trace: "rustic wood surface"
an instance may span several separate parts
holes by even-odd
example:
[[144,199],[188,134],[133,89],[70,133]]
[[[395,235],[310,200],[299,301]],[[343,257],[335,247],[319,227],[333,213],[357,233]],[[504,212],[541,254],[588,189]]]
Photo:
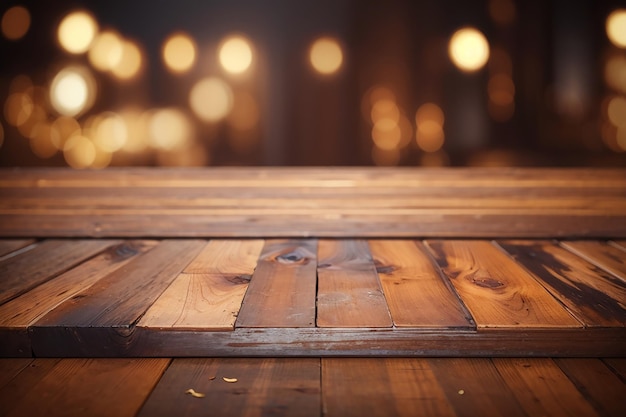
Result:
[[101,171],[79,172],[61,169],[0,169],[0,237],[77,237],[81,236],[190,237],[446,237],[626,237],[626,169],[492,169],[336,168],[298,168],[110,169]]
[[[474,358],[214,358],[154,359],[132,358],[128,359],[33,359],[0,359],[0,374],[0,413],[13,417],[41,415],[51,416],[188,416],[203,415],[224,417],[270,415],[347,417],[354,416],[503,416],[560,415],[622,417],[624,412],[624,392],[626,385],[612,367],[597,359],[504,358],[500,359]],[[201,395],[197,398],[185,392],[190,388]]]
[[[0,305],[0,356],[78,357],[189,356],[507,356],[620,356],[626,349],[624,282],[552,241],[520,240],[513,241],[457,240],[422,241],[408,240],[315,239],[221,240],[164,239],[112,241],[98,254],[46,280],[16,298]],[[6,258],[4,262],[13,262],[41,247],[48,247],[46,239],[28,250]],[[26,270],[31,265],[20,261]]]
[[563,246],[601,268],[610,272],[621,279],[626,283],[626,261],[623,249],[612,245],[606,242],[592,241],[567,241],[562,243]]
[[366,241],[362,240],[320,240],[318,248],[317,291],[317,327],[392,327],[392,321],[371,254]]

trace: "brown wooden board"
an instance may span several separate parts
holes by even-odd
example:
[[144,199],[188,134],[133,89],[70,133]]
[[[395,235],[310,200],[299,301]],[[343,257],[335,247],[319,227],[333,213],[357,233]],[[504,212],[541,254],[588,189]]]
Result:
[[479,330],[498,328],[557,328],[580,327],[581,323],[568,313],[566,309],[525,270],[488,241],[428,241],[428,246],[431,250],[438,264],[449,278],[475,320]]
[[266,240],[255,271],[250,282],[240,311],[235,325],[242,328],[251,327],[259,328],[266,327],[315,327],[315,321],[317,246],[317,240]]
[[622,357],[616,358],[608,358],[602,359],[605,363],[615,374],[619,376],[622,381],[626,384],[626,358]]
[[11,253],[24,248],[35,243],[35,239],[0,239],[0,261],[4,257],[11,254]]
[[393,320],[394,326],[412,328],[473,328],[474,324],[470,314],[462,304],[449,282],[443,280],[439,269],[425,251],[422,243],[409,240],[370,240],[369,245],[374,261]]
[[320,240],[318,246],[318,262],[317,327],[391,327],[393,324],[371,254],[367,242],[363,240]]
[[427,359],[402,358],[322,358],[322,388],[324,415],[329,416],[345,417],[354,416],[379,416],[384,417],[392,415],[401,416],[456,416],[454,409],[448,401],[432,370]]
[[503,377],[504,381],[529,416],[550,415],[569,415],[573,416],[590,417],[599,415],[580,393],[569,379],[550,358],[529,360],[513,358],[494,358],[493,361],[498,371]]
[[33,358],[28,358],[8,359],[4,358],[0,360],[0,392],[5,385],[9,383],[12,379],[33,362]]
[[27,332],[28,327],[60,304],[75,297],[80,297],[80,293],[87,289],[101,278],[124,266],[134,257],[151,249],[158,242],[152,241],[134,241],[130,240],[109,247],[99,254],[68,271],[38,286],[16,298],[0,306],[0,340],[4,340],[0,347],[0,356],[14,356],[31,355],[30,337]]
[[[319,416],[321,408],[320,399],[320,370],[319,359],[308,358],[296,359],[277,359],[273,358],[259,359],[240,358],[234,359],[175,359],[139,413],[138,417],[179,416],[240,416],[247,415]],[[187,393],[190,388],[205,397],[195,397]],[[230,378],[231,382],[227,382],[222,378]]]
[[[137,322],[152,304],[197,254],[202,248],[205,242],[196,240],[165,240],[149,251],[136,257],[123,268],[116,270],[99,280],[79,295],[58,306],[36,322],[31,328],[33,341],[40,337],[54,344],[63,344],[65,339],[71,333],[80,339],[93,339],[105,345],[113,339],[118,343],[132,343],[129,337]],[[36,350],[35,341],[32,348]],[[121,339],[114,338],[122,335]]]
[[622,416],[626,415],[626,384],[599,359],[583,358],[576,359],[566,358],[561,358],[554,360],[557,364],[573,383],[577,389],[594,408],[599,415],[608,416]]
[[[8,416],[11,411],[23,402],[34,401],[32,388],[54,368],[60,361],[60,359],[27,359],[31,362],[26,366],[21,368],[19,372],[11,373],[10,377],[6,379],[0,388],[0,415],[4,416]],[[22,361],[25,359],[3,359],[2,362]],[[41,401],[41,395],[36,400]]]
[[125,168],[88,173],[54,169],[0,170],[0,236],[11,237],[95,236],[216,237],[437,237],[626,237],[626,169],[452,169],[440,170],[405,168],[382,169],[362,168],[283,168],[135,169]]
[[12,398],[11,404],[4,417],[28,416],[105,416],[134,417],[137,412],[169,364],[170,359],[63,359],[45,373],[34,378],[30,375],[23,372],[14,379],[14,383],[23,395]]
[[561,245],[595,265],[611,273],[626,282],[626,253],[625,251],[606,242],[596,241],[561,241]]
[[35,248],[6,259],[0,262],[0,305],[18,296],[40,284],[69,269],[117,242],[110,240],[49,240],[39,243]]
[[138,323],[142,327],[199,329],[208,330],[233,330],[247,287],[258,260],[263,244],[263,240],[212,240],[157,300]]
[[541,283],[571,311],[577,318],[587,326],[596,327],[626,326],[626,283],[621,280],[552,242],[546,241],[499,241],[499,245],[512,255],[521,264],[539,278]]
[[428,365],[432,370],[448,401],[458,416],[526,416],[521,405],[516,399],[515,395],[507,387],[503,378],[498,372],[489,358],[434,358],[428,360]]

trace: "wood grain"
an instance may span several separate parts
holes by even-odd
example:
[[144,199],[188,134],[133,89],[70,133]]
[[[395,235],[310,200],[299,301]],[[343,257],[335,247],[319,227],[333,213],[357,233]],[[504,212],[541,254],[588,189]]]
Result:
[[[19,372],[11,374],[0,388],[0,415],[7,416],[15,408],[19,406],[24,402],[33,401],[32,394],[32,387],[38,383],[43,378],[60,362],[60,359],[45,359],[39,358],[37,359],[29,359],[30,363],[26,366],[21,368]],[[2,361],[10,363],[15,360],[22,361],[25,359],[5,359]],[[41,400],[41,396],[37,399]]]
[[391,327],[393,324],[371,254],[367,242],[363,240],[319,240],[318,253],[317,327]]
[[493,361],[498,371],[503,377],[506,384],[529,416],[549,415],[555,415],[590,417],[599,415],[580,393],[576,387],[550,358],[532,360],[505,358],[494,358]]
[[108,247],[119,242],[111,240],[46,240],[30,250],[6,259],[0,263],[0,304],[12,299],[59,274],[64,272]]
[[559,358],[554,361],[573,383],[577,389],[594,408],[599,415],[608,416],[621,416],[626,415],[626,383],[622,381],[599,359],[583,358],[578,359],[566,358]]
[[322,363],[322,391],[325,416],[382,416],[457,416],[454,412],[426,359],[404,358],[323,358]]
[[164,328],[192,328],[208,330],[233,330],[245,294],[264,242],[260,240],[212,240],[156,301],[139,322],[138,326]]
[[35,239],[0,239],[0,261],[5,256],[9,255],[13,252],[31,245],[36,242]]
[[541,283],[571,311],[579,320],[589,327],[597,327],[626,326],[626,283],[570,252],[549,241],[499,241],[500,246],[513,256],[516,260],[539,278]]
[[[246,358],[232,359],[175,359],[140,412],[137,416],[204,416],[208,415],[221,416],[319,416],[321,408],[320,399],[320,370],[319,359],[250,359]],[[202,398],[196,398],[184,393],[190,388],[206,396]],[[237,378],[235,383],[226,383],[222,377]]]
[[469,312],[465,309],[449,282],[443,280],[440,271],[425,251],[422,243],[408,240],[370,240],[369,245],[395,327],[426,328],[473,328],[474,324]]
[[440,170],[405,168],[384,169],[354,168],[283,168],[138,169],[109,169],[87,174],[55,169],[0,170],[0,237],[52,237],[57,236],[254,237],[266,238],[293,237],[538,237],[577,236],[625,238],[626,231],[626,169],[454,169]]
[[475,320],[479,330],[498,328],[557,328],[580,327],[581,323],[568,313],[566,309],[525,270],[500,250],[487,241],[429,241],[428,245],[439,265],[448,277]]
[[428,360],[428,365],[432,369],[436,379],[444,392],[448,401],[458,416],[526,416],[521,405],[506,384],[503,378],[498,372],[489,358],[434,358]]
[[25,392],[21,398],[14,398],[11,408],[5,416],[9,417],[24,416],[62,415],[67,416],[135,416],[141,406],[169,364],[170,359],[65,359],[60,361],[45,374],[34,380],[29,376],[19,375],[14,382]]
[[196,256],[203,246],[205,242],[195,240],[175,241],[167,240],[161,242],[151,250],[135,258],[123,268],[112,272],[95,283],[76,297],[58,306],[35,323],[36,331],[45,331],[45,327],[68,326],[79,328],[101,327],[106,328],[131,328],[189,262]]
[[595,265],[611,273],[626,282],[626,252],[606,242],[596,241],[563,241],[560,245],[571,251]]
[[251,280],[236,322],[236,327],[315,327],[317,240],[266,240],[255,271]]

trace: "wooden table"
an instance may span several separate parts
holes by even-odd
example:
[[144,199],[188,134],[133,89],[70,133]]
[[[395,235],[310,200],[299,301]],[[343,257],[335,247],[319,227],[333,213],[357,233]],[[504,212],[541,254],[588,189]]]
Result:
[[[243,408],[292,415],[389,415],[392,409],[407,415],[535,415],[539,414],[622,415],[625,407],[626,299],[626,170],[443,169],[283,168],[269,169],[225,168],[221,169],[118,169],[82,172],[59,169],[0,170],[0,356],[15,358],[0,361],[0,415],[28,415],[90,410],[90,415],[166,415],[185,409],[189,416],[204,413],[209,402],[217,415],[240,415]],[[29,401],[28,388],[53,395],[43,402]],[[183,392],[190,387],[207,395],[197,399]],[[107,400],[119,404],[116,410],[106,408]],[[239,378],[234,384],[223,381],[222,376]]]

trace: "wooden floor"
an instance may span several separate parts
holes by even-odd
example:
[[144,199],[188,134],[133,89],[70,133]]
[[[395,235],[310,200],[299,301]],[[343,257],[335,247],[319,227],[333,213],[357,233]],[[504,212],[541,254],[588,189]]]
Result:
[[[385,416],[626,416],[626,359],[468,358],[206,358],[25,359],[0,359],[0,415],[8,417],[25,416],[222,416]],[[196,396],[188,393],[191,388]]]
[[626,353],[626,241],[480,240],[247,239],[243,240],[172,239],[150,240],[92,239],[49,239],[41,240],[7,239],[0,241],[0,332],[2,357],[151,357],[420,356],[493,357],[504,356],[575,357],[617,357]]

